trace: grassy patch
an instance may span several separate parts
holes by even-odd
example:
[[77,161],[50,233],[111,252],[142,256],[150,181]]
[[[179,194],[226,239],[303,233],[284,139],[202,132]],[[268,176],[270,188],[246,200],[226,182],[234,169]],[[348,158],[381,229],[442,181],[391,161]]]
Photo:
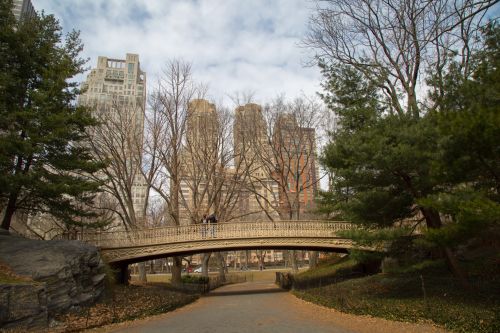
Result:
[[308,289],[332,284],[340,282],[344,280],[360,277],[366,275],[363,271],[362,266],[355,260],[349,257],[342,257],[342,258],[334,256],[328,260],[322,262],[314,269],[305,271],[295,275],[294,278],[294,289]]
[[[294,294],[306,300],[346,312],[357,314],[366,314],[405,322],[431,321],[448,329],[458,332],[500,332],[500,286],[498,279],[491,277],[487,279],[477,276],[473,277],[474,290],[469,292],[463,289],[458,282],[447,270],[443,262],[427,262],[416,266],[411,267],[389,274],[381,274],[345,280],[337,283],[294,290]],[[323,275],[327,275],[329,268],[333,275],[339,271],[344,273],[348,260],[318,270]],[[318,273],[312,271],[307,276],[315,277]]]

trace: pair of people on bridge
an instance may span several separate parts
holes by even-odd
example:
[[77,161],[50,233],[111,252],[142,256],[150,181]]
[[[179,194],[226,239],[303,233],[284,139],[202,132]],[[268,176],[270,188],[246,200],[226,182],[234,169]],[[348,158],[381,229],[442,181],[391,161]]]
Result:
[[218,221],[214,213],[208,216],[205,213],[201,221],[202,226],[201,230],[202,234],[202,238],[206,238],[207,237],[207,233],[208,229],[210,231],[210,235],[212,238],[216,237],[216,225],[215,225]]

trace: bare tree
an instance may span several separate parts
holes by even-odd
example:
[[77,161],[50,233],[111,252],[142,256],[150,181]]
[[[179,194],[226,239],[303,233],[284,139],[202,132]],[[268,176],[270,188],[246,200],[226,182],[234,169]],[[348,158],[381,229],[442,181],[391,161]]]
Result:
[[[187,132],[182,157],[182,189],[180,193],[182,211],[187,223],[199,223],[203,215],[215,214],[220,221],[226,222],[238,217],[237,203],[241,192],[242,183],[247,174],[241,171],[242,163],[235,163],[232,139],[232,115],[224,108],[208,102],[207,100],[198,99],[190,101],[189,113],[187,121]],[[208,275],[208,263],[211,253],[205,253],[203,260],[203,274]],[[221,258],[217,253],[217,258]],[[220,270],[221,274],[225,271]]]
[[[266,150],[265,155],[269,155],[270,148],[267,133],[267,124],[260,106],[253,103],[247,103],[236,108],[233,134],[234,136],[234,160],[239,169],[245,176],[241,178],[243,186],[241,190],[238,206],[240,214],[240,218],[247,220],[255,220],[263,217],[271,220],[275,219],[278,215],[274,207],[270,204],[274,199],[272,191],[276,192],[276,187],[272,180],[268,175],[264,163],[260,157],[263,155],[262,150]],[[264,202],[260,197],[265,198]],[[255,179],[259,179],[258,183]],[[265,182],[265,186],[261,185]]]
[[255,102],[255,98],[256,92],[252,90],[243,90],[239,91],[234,91],[234,92],[227,95],[231,100],[233,102],[233,106],[236,107]]
[[[144,110],[143,106],[131,103],[122,96],[112,96],[113,100],[109,103],[94,106],[94,114],[101,124],[90,131],[88,143],[96,159],[108,165],[97,177],[104,181],[102,187],[104,196],[111,198],[106,206],[100,208],[112,211],[122,222],[125,229],[142,227],[145,218],[150,187],[145,182],[141,171],[142,155],[143,129]],[[140,193],[140,197],[135,196]]]
[[[263,112],[253,112],[255,118],[245,122],[245,126],[235,129],[235,143],[241,152],[236,156],[241,158],[246,167],[244,169],[248,176],[245,183],[246,188],[254,197],[261,209],[266,215],[268,219],[273,220],[278,217],[283,220],[301,219],[301,214],[314,206],[314,201],[320,180],[317,161],[315,129],[321,121],[323,107],[315,99],[303,97],[297,98],[291,102],[285,102],[284,97],[277,97],[273,102],[265,107]],[[298,269],[295,258],[295,251],[290,251],[292,264],[294,271]]]
[[219,127],[218,136],[219,138],[217,162],[212,168],[215,172],[209,194],[209,201],[214,210],[221,220],[227,222],[242,216],[238,210],[237,204],[242,191],[242,187],[248,174],[245,171],[246,166],[239,161],[235,157],[237,153],[234,148],[233,140],[233,116],[227,108],[218,107],[218,119]]
[[147,219],[148,217],[147,223],[146,223],[148,227],[158,227],[166,225],[167,223],[165,216],[168,214],[164,200],[158,196],[150,198],[148,208]]
[[[303,203],[313,201],[320,180],[317,170],[315,129],[321,118],[321,107],[314,99],[298,98],[291,102],[287,103],[279,96],[272,104],[266,106],[264,110],[265,142],[261,140],[248,140],[248,145],[256,145],[252,148],[253,154],[251,163],[262,172],[252,172],[252,168],[247,169],[249,180],[247,184],[249,190],[255,195],[258,202],[265,211],[275,211],[281,219],[300,219],[300,215],[304,210]],[[268,217],[273,221],[273,217],[269,212]],[[264,187],[264,192],[257,190]],[[255,129],[256,133],[260,129]]]
[[319,254],[319,252],[317,251],[309,251],[309,267],[310,269],[315,268],[318,266]]
[[[152,177],[154,169],[147,172],[142,171],[142,159],[144,124],[144,112],[143,97],[137,100],[114,95],[111,100],[94,106],[94,114],[101,124],[90,131],[88,142],[96,159],[108,165],[101,174],[95,176],[103,179],[103,192],[100,196],[102,201],[107,201],[106,205],[100,205],[98,209],[111,211],[114,216],[118,216],[125,228],[130,229],[145,228],[151,186],[144,177]],[[147,282],[145,262],[138,263],[140,281]]]
[[425,96],[422,79],[422,73],[429,71],[441,72],[450,56],[452,46],[460,45],[457,56],[461,57],[463,70],[467,73],[470,53],[473,46],[473,37],[479,27],[484,11],[497,2],[493,0],[474,1],[470,0],[438,0],[432,1],[410,0],[330,0],[317,2],[316,14],[310,19],[310,31],[304,41],[305,45],[316,50],[316,59],[335,65],[339,64],[351,66],[363,73],[366,78],[379,86],[384,93],[391,111],[401,114],[408,114],[418,118],[421,112],[420,104]]
[[[143,123],[144,107],[141,103],[141,97],[131,99],[116,95],[109,95],[103,100],[99,100],[87,105],[92,111],[94,117],[99,121],[99,125],[87,129],[87,139],[85,143],[96,160],[107,166],[95,174],[83,173],[79,176],[91,178],[98,181],[101,185],[100,190],[91,202],[86,203],[85,208],[99,213],[99,223],[95,223],[95,219],[80,218],[75,224],[82,225],[86,224],[94,226],[98,224],[101,229],[109,229],[115,227],[123,227],[127,229],[141,227],[145,217],[148,200],[149,188],[142,178],[141,167],[141,149],[143,134]],[[69,233],[77,231],[76,225],[64,227],[47,214],[40,214],[29,219],[28,223],[35,223],[41,226],[51,227],[51,233]],[[140,197],[135,196],[140,192]]]
[[227,221],[232,219],[239,193],[240,177],[244,175],[234,163],[234,154],[231,141],[231,116],[227,110],[221,107],[217,108],[206,100],[193,100],[190,105],[191,106],[187,129],[187,134],[183,152],[183,172],[182,179],[183,185],[190,191],[180,193],[184,209],[189,217],[191,223],[198,223],[204,214],[215,213],[219,220]]
[[267,254],[267,251],[265,250],[256,250],[256,256],[258,260],[259,271],[260,270],[265,269],[265,258]]
[[[188,114],[188,103],[193,99],[200,96],[203,92],[200,86],[194,83],[191,71],[191,65],[179,60],[173,60],[167,63],[160,79],[150,96],[149,103],[150,109],[146,115],[146,121],[147,133],[144,146],[145,157],[143,164],[144,173],[149,172],[150,177],[146,177],[148,183],[157,194],[164,200],[167,214],[166,220],[167,224],[176,226],[180,225],[180,211],[181,199],[180,194],[182,174],[182,155],[185,139]],[[172,281],[173,285],[181,283],[182,257],[177,256],[173,258],[172,275]]]
[[[466,78],[470,73],[470,57],[474,48],[479,45],[475,40],[487,9],[498,2],[494,0],[436,0],[432,1],[410,0],[333,0],[317,2],[317,10],[310,22],[310,31],[304,43],[317,51],[316,59],[332,66],[347,66],[353,68],[362,74],[366,80],[377,86],[384,95],[390,112],[402,116],[418,119],[423,112],[437,108],[439,104],[431,105],[432,101],[426,99],[425,79],[430,77],[424,74],[431,73],[439,95],[443,94],[443,74],[449,61],[459,59],[459,69]],[[442,224],[439,212],[432,208],[420,206],[418,210],[423,216],[428,228],[440,228]],[[445,247],[444,252],[451,269],[461,280],[463,284],[467,285],[466,279],[450,249]],[[418,177],[406,173],[401,176],[409,191],[413,190],[413,178]]]

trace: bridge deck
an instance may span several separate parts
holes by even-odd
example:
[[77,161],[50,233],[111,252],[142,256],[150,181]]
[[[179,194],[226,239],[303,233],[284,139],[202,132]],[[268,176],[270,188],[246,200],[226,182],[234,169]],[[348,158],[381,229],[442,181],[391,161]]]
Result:
[[352,242],[341,237],[337,232],[355,228],[352,224],[345,222],[321,221],[315,220],[313,221],[278,221],[240,222],[190,225],[173,227],[166,227],[125,231],[84,233],[78,235],[78,239],[99,247],[104,258],[109,262],[129,261],[157,257],[179,253],[193,253],[228,249],[247,248],[341,248],[345,249],[351,247]]
[[337,231],[352,229],[352,224],[345,222],[321,221],[313,220],[315,221],[289,221],[241,222],[187,225],[183,226],[154,228],[126,231],[96,232],[79,234],[79,240],[95,245],[101,248],[118,248],[182,242],[218,239],[234,239],[290,237],[337,237]]

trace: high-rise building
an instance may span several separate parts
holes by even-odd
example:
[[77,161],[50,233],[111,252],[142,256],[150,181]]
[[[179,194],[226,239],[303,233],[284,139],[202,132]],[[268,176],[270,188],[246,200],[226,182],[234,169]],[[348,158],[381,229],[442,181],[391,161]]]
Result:
[[12,11],[15,17],[18,21],[22,18],[27,17],[31,17],[37,14],[31,2],[31,0],[13,0],[13,6]]
[[[235,111],[234,134],[235,156],[236,164],[242,163],[251,168],[253,174],[263,173],[263,165],[258,161],[261,154],[268,152],[260,150],[268,145],[267,134],[267,128],[266,123],[262,114],[262,109],[260,105],[252,103],[245,104],[247,105],[237,107]],[[251,167],[251,165],[255,165],[255,167]]]
[[314,208],[319,185],[319,169],[316,154],[316,148],[315,129],[303,127],[299,125],[294,115],[290,114],[283,114],[278,117],[273,133],[273,144],[275,153],[277,160],[277,168],[280,175],[276,178],[283,182],[280,187],[280,209],[283,216],[288,216],[306,212]]
[[239,207],[240,214],[249,220],[262,219],[266,219],[268,215],[275,216],[278,196],[278,186],[275,180],[270,177],[269,171],[274,159],[267,133],[267,125],[262,113],[262,109],[260,105],[252,103],[247,104],[236,108],[233,134],[234,136],[235,166],[238,171],[247,173],[246,181],[247,185],[241,192],[239,198]]
[[208,148],[215,148],[218,135],[218,120],[215,105],[204,99],[195,99],[190,101],[188,105],[187,130],[187,136],[188,144],[195,146],[193,147],[201,148],[206,146]]
[[188,112],[186,122],[186,140],[181,155],[180,200],[179,214],[180,224],[189,224],[193,222],[199,222],[192,219],[198,219],[210,209],[208,199],[213,189],[209,179],[210,165],[216,162],[219,151],[218,138],[219,124],[215,105],[204,99],[193,99],[188,104]]
[[[140,172],[140,167],[139,163],[141,151],[144,127],[144,117],[146,97],[146,73],[140,69],[139,55],[127,53],[125,59],[115,59],[102,56],[98,56],[97,67],[91,70],[82,86],[82,92],[78,101],[80,105],[90,106],[95,115],[103,122],[110,122],[103,126],[111,131],[118,131],[127,136],[127,140],[136,143],[116,148],[123,149],[122,153],[129,169],[134,170],[135,175],[131,189],[136,217],[139,217],[143,209],[146,195],[146,185]],[[116,133],[105,133],[99,132],[94,135],[110,135]],[[108,144],[113,140],[107,140]]]
[[[98,105],[99,108],[106,107],[111,107],[113,103],[117,101],[122,105],[135,106],[142,109],[142,114],[139,120],[144,121],[144,112],[146,97],[146,73],[142,71],[140,67],[139,56],[136,54],[130,54],[126,53],[126,59],[114,59],[102,56],[98,57],[97,67],[91,70],[82,86],[83,93],[79,96],[79,103],[86,105]],[[139,123],[138,126],[143,126]]]

